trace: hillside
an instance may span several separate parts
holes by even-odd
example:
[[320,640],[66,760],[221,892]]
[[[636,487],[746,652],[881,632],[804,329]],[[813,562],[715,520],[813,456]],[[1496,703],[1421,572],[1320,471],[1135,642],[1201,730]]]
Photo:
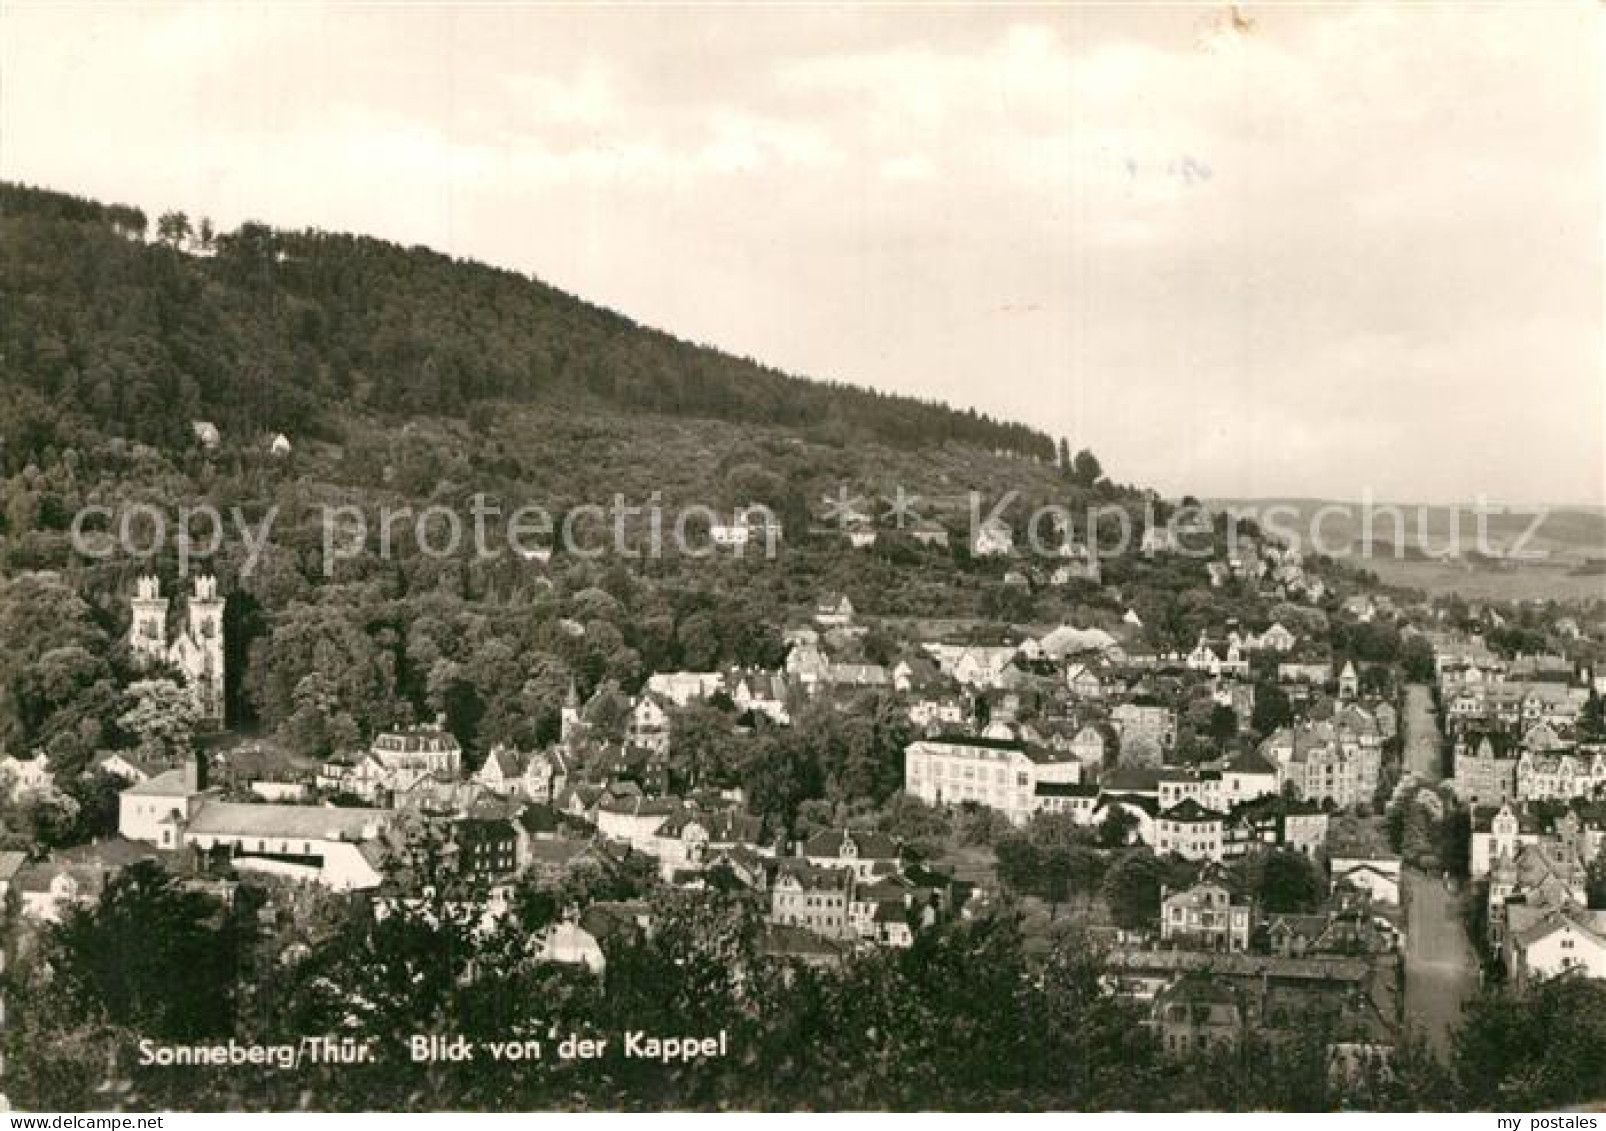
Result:
[[[28,642],[0,671],[0,744],[54,751],[70,765],[122,736],[116,720],[133,579],[154,571],[172,594],[185,569],[173,536],[147,554],[89,558],[73,549],[71,522],[90,505],[109,508],[86,528],[103,536],[136,506],[176,519],[181,508],[207,506],[245,522],[274,521],[258,554],[232,528],[218,551],[188,564],[215,574],[230,597],[226,630],[230,721],[286,735],[296,749],[323,753],[393,721],[445,710],[470,746],[547,734],[571,679],[586,693],[610,682],[633,692],[653,670],[780,662],[784,626],[808,618],[822,593],[845,592],[868,615],[999,632],[1010,623],[1115,623],[1134,604],[1166,639],[1191,640],[1211,611],[1183,598],[1204,581],[1201,563],[1113,563],[1110,584],[1042,585],[1053,563],[1029,563],[1033,586],[1006,583],[1007,561],[971,559],[964,547],[973,490],[990,503],[1018,491],[1010,520],[1021,538],[1028,507],[1052,501],[1081,516],[1093,504],[1137,509],[1144,496],[1103,481],[1090,454],[1073,472],[1058,465],[1048,436],[943,407],[795,378],[671,338],[512,274],[356,237],[246,229],[208,240],[146,237],[147,221],[131,210],[8,185],[0,193],[0,341],[4,341],[0,473],[0,599],[31,626],[6,636]],[[563,514],[614,501],[730,511],[758,501],[782,516],[788,551],[776,559],[556,555],[549,564],[476,552],[468,540],[444,557],[419,552],[408,525],[395,552],[328,561],[322,507],[449,509],[466,517],[476,497]],[[918,545],[887,520],[884,500],[901,489],[917,499],[917,514],[952,531],[952,547]],[[871,551],[848,552],[826,501],[845,489],[885,535]],[[864,641],[865,656],[885,659],[905,643],[882,635]],[[196,419],[216,422],[222,440],[208,450],[191,431]],[[271,456],[267,438],[287,434],[294,453]]]
[[13,184],[0,184],[0,378],[9,393],[0,415],[0,456],[12,471],[44,447],[81,446],[93,431],[158,444],[182,444],[192,419],[211,419],[231,433],[327,432],[334,411],[462,415],[483,402],[551,403],[583,398],[609,408],[782,426],[841,441],[866,437],[905,447],[957,442],[1051,460],[1055,443],[1040,431],[931,403],[796,377],[649,329],[519,274],[360,236],[278,231],[252,222],[231,233],[189,232],[190,221],[168,213],[152,228],[142,212]]

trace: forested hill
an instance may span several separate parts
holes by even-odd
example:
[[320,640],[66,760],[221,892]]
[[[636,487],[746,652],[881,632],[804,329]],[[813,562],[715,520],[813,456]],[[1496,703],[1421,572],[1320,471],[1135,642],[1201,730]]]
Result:
[[96,432],[166,445],[188,441],[189,421],[206,418],[235,433],[283,431],[315,435],[338,410],[463,416],[477,401],[585,400],[638,411],[782,426],[850,439],[861,435],[904,447],[954,441],[1052,460],[1054,441],[1034,429],[933,403],[796,377],[652,330],[517,273],[361,236],[279,231],[251,222],[222,235],[172,212],[152,224],[141,210],[0,182],[0,433],[6,471],[47,447],[77,446]]

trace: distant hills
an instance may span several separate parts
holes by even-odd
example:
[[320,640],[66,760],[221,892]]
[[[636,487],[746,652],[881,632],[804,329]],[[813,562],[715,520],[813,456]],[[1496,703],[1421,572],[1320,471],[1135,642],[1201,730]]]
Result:
[[[1209,499],[1208,506],[1265,517],[1276,507],[1275,526],[1284,531],[1296,530],[1305,545],[1319,511],[1324,548],[1371,572],[1388,584],[1491,600],[1606,599],[1606,507],[1561,506],[1542,514],[1521,509],[1485,515],[1486,543],[1480,546],[1478,518],[1471,503],[1460,507],[1404,503],[1374,503],[1369,552],[1364,539],[1364,509],[1359,503],[1307,498]],[[1392,513],[1403,515],[1403,528],[1397,529]]]
[[[1606,556],[1606,507],[1569,506],[1552,509],[1542,515],[1535,509],[1516,508],[1482,517],[1487,546],[1479,546],[1479,517],[1472,502],[1461,506],[1379,502],[1372,504],[1372,544],[1386,551],[1399,544],[1409,558],[1477,557],[1485,548],[1495,557],[1535,550],[1546,557],[1579,560]],[[1319,512],[1327,511],[1321,522],[1324,539],[1337,543],[1359,543],[1363,537],[1365,508],[1360,503],[1326,499],[1274,497],[1254,499],[1212,499],[1208,505],[1238,513],[1265,514],[1274,507],[1293,512],[1295,518],[1282,518],[1278,524],[1308,531]],[[1403,524],[1396,526],[1395,512],[1403,516]]]

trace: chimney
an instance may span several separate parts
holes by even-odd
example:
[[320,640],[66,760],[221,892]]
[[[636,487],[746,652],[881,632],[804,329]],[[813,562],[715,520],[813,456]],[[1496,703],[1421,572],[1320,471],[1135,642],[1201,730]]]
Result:
[[205,753],[197,752],[186,763],[184,769],[184,778],[186,791],[193,794],[204,791],[208,784],[208,767]]

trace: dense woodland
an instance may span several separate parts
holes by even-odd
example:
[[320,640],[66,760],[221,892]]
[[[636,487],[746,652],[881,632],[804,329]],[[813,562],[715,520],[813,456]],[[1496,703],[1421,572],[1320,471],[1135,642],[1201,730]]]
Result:
[[173,212],[152,225],[142,212],[13,184],[0,184],[0,380],[9,394],[0,416],[3,455],[11,471],[47,447],[81,446],[88,430],[154,443],[182,443],[191,420],[208,418],[230,432],[286,431],[304,436],[325,430],[332,401],[380,413],[461,415],[483,401],[552,402],[579,399],[640,411],[789,427],[842,438],[869,437],[906,447],[956,441],[1052,461],[1056,451],[1050,437],[1021,425],[843,385],[806,381],[649,329],[515,273],[367,238],[318,232],[283,232],[253,222],[225,234]]

